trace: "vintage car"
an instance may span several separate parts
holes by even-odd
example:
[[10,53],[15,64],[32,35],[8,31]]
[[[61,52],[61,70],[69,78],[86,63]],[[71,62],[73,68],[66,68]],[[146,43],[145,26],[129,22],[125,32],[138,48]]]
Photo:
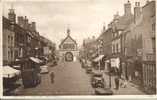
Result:
[[104,79],[101,72],[99,71],[94,71],[92,74],[91,79],[91,83],[94,88],[101,87],[103,88],[104,86]]

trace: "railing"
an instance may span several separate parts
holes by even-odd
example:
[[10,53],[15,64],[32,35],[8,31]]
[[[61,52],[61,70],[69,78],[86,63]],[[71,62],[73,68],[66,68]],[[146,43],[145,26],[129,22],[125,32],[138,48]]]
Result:
[[144,89],[145,89],[147,93],[155,94],[156,90],[156,65],[155,61],[144,61],[143,64],[143,81]]

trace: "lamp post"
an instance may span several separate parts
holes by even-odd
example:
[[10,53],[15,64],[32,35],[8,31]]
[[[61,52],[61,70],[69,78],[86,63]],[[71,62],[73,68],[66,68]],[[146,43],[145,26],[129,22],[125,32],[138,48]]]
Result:
[[109,60],[109,86],[111,89],[111,60]]

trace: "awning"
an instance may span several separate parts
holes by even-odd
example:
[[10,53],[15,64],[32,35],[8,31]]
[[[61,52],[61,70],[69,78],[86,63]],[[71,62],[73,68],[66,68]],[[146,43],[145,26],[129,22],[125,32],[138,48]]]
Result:
[[21,68],[21,66],[17,65],[12,66],[15,68]]
[[94,62],[97,62],[101,60],[104,56],[105,55],[100,55],[94,59]]
[[20,71],[13,68],[9,66],[3,66],[3,78],[11,78],[15,76],[20,74]]
[[30,57],[30,61],[31,60],[34,62],[39,64],[43,62],[39,59],[34,57]]

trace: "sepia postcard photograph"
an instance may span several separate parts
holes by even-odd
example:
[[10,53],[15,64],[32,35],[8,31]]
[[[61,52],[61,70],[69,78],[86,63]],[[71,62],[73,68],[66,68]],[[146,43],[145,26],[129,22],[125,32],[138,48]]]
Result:
[[23,0],[2,0],[2,47],[1,46],[2,52],[2,94],[4,97],[39,96],[93,96],[91,97],[102,96],[104,97],[109,96],[129,96],[133,95],[140,96],[152,96],[156,95],[156,37],[156,0],[44,0],[31,0],[27,1]]

